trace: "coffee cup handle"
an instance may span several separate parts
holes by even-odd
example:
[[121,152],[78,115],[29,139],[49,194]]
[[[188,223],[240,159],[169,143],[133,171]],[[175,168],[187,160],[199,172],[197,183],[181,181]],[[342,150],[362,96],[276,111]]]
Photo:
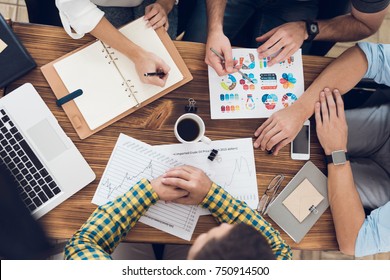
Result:
[[210,144],[212,141],[211,139],[205,136],[204,136],[199,140],[202,142],[206,144]]

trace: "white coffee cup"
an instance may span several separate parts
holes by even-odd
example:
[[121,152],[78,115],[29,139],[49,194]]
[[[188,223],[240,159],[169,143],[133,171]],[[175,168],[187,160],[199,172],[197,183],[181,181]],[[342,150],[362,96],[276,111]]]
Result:
[[205,125],[202,119],[198,115],[191,113],[186,113],[179,117],[176,122],[174,129],[174,133],[177,139],[182,143],[193,143],[201,141],[207,144],[211,143],[210,139],[204,135],[205,133]]

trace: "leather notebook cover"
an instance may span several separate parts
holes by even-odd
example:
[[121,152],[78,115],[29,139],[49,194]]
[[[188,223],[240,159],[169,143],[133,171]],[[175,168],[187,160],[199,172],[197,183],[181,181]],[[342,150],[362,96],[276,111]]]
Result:
[[[61,106],[62,107],[70,120],[79,137],[84,139],[99,131],[113,123],[154,101],[177,88],[187,83],[193,79],[191,74],[184,61],[180,55],[173,42],[164,29],[160,28],[156,30],[156,32],[159,38],[182,75],[182,79],[148,99],[144,101],[138,106],[133,107],[100,125],[91,129],[76,102],[72,100]],[[97,41],[94,41],[71,52],[60,58],[41,67],[41,71],[58,99],[62,98],[70,93],[67,88],[64,82],[57,72],[55,67],[57,63],[79,52],[95,43]]]
[[6,86],[15,80],[24,75],[37,66],[31,55],[27,51],[20,41],[13,32],[11,28],[0,14],[0,80],[0,89]]

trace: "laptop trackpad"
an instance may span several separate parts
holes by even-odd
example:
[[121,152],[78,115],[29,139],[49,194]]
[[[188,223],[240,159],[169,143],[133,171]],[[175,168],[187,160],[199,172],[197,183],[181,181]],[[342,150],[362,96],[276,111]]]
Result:
[[46,118],[38,123],[27,130],[27,132],[30,137],[31,138],[41,154],[45,159],[46,161],[50,161],[54,159],[68,149],[67,147],[55,130]]

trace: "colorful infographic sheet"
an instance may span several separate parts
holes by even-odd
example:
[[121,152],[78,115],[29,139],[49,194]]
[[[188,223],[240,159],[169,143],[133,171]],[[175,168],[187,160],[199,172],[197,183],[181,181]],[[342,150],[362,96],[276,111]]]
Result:
[[258,54],[256,49],[233,49],[233,55],[235,60],[237,60],[242,72],[246,74],[252,79],[253,83],[244,78],[241,74],[237,73],[219,77],[212,67],[208,67],[209,79],[211,118],[214,119],[258,118],[266,118],[271,116],[275,112],[289,106],[295,102],[304,91],[304,82],[301,50],[299,50],[293,55],[286,60],[270,67],[268,63],[272,57],[259,59]]

